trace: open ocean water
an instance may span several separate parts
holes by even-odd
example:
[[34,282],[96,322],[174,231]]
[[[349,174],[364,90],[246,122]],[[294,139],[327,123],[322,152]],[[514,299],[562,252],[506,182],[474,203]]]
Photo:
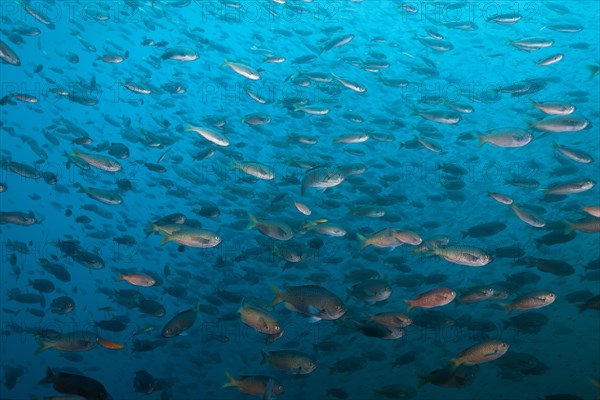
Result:
[[600,364],[600,178],[599,1],[414,1],[390,0],[7,1],[0,1],[0,150],[1,284],[0,399],[386,399],[591,400],[599,398]]

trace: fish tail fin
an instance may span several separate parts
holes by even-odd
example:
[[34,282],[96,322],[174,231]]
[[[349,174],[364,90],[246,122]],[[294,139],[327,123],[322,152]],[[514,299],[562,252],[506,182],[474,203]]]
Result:
[[465,231],[461,231],[462,239],[466,238],[469,234],[469,233]]
[[85,188],[80,183],[76,182],[74,185],[77,189],[77,193],[85,193]]
[[534,101],[536,100],[530,100],[531,102],[531,109],[535,109],[537,105],[538,104]]
[[251,213],[249,211],[248,214],[249,222],[246,228],[247,229],[252,229],[256,227],[258,222],[257,218]]
[[224,60],[222,66],[227,66],[229,63],[230,62],[226,59],[228,58],[224,58]]
[[148,238],[153,232],[157,231],[157,227],[156,226],[153,222],[149,221],[146,228],[145,227],[144,231],[146,234],[146,238]]
[[451,370],[453,371],[457,369],[463,362],[462,358],[458,357],[459,358],[453,358],[449,360],[449,362],[451,365]]
[[591,65],[587,65],[586,68],[587,69],[589,70],[591,74],[589,80],[592,80],[598,73],[598,68]]
[[35,352],[34,355],[36,355],[48,349],[53,347],[53,343],[49,341],[37,338],[36,341],[40,346]]
[[260,365],[261,365],[265,364],[268,360],[269,356],[265,351],[261,350],[261,360]]
[[81,154],[79,150],[75,148],[71,148],[71,155],[79,156]]
[[124,275],[120,273],[118,273],[118,275],[116,279],[117,282],[125,280],[125,275]]
[[480,133],[476,133],[477,137],[479,141],[478,143],[478,147],[481,147],[488,141],[486,136]]
[[235,387],[239,386],[239,384],[237,380],[227,371],[225,371],[226,376],[228,380],[227,382],[222,385],[222,388],[229,387]]
[[565,234],[567,235],[572,233],[574,229],[574,224],[571,222],[565,219],[563,219],[562,222],[564,225],[565,226],[564,233]]
[[357,237],[359,241],[359,250],[362,250],[368,246],[369,246],[370,243],[369,243],[367,238],[360,234],[357,234]]
[[346,287],[345,290],[346,291],[346,295],[345,302],[349,301],[352,296],[352,290],[350,288]]
[[580,314],[587,310],[588,306],[584,303],[582,304],[577,305],[578,309],[578,313]]
[[407,313],[412,310],[415,306],[413,302],[410,300],[405,300],[407,299],[403,300],[408,306],[406,313],[407,311]]
[[232,163],[231,164],[228,169],[231,171],[231,170],[235,170],[235,169],[239,168],[240,164],[236,159],[232,157],[231,160]]
[[271,301],[270,306],[271,307],[284,301],[284,293],[278,288],[275,285],[271,284],[271,288],[275,296],[273,300]]
[[420,388],[429,382],[430,380],[428,376],[424,374],[417,372],[417,376],[419,379],[418,383],[417,384],[417,389]]
[[161,234],[163,237],[163,239],[159,245],[162,246],[163,246],[167,243],[173,240],[173,239],[172,235],[169,235],[169,234],[165,232],[161,232]]
[[512,305],[510,304],[502,304],[502,305],[505,309],[505,315],[508,315],[513,309]]
[[53,383],[55,379],[55,376],[51,368],[49,367],[47,367],[45,376],[41,381],[40,379],[39,384],[46,384]]

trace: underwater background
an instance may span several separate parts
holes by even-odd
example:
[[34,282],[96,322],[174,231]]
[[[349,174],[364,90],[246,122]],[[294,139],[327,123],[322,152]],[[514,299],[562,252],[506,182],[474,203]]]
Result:
[[599,129],[599,3],[595,1],[459,1],[295,0],[1,2],[0,104],[1,318],[1,398],[172,399],[403,399],[598,399],[600,374]]

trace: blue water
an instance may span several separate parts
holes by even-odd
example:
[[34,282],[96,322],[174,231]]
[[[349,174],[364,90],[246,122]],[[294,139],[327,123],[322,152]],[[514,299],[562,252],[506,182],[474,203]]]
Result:
[[[598,206],[600,99],[598,68],[599,4],[595,1],[566,2],[298,1],[139,1],[73,2],[33,1],[27,5],[1,1],[1,41],[19,56],[20,65],[0,64],[2,112],[0,144],[2,157],[0,211],[33,213],[37,223],[28,225],[1,224],[1,398],[14,399],[42,398],[61,394],[43,380],[48,369],[86,376],[102,383],[112,398],[235,399],[251,398],[234,387],[220,388],[232,376],[268,375],[284,386],[280,399],[387,398],[376,391],[387,385],[399,385],[389,398],[446,399],[536,399],[559,394],[575,399],[597,399],[600,374],[600,324],[597,308],[578,313],[578,306],[599,293],[599,233],[576,230],[565,240],[566,221],[593,220],[582,207]],[[345,316],[316,322],[279,304],[269,308],[274,286],[319,285],[344,301]],[[406,300],[439,286],[453,289],[458,295],[449,305],[409,311],[413,322],[396,341],[367,336],[360,328],[371,314],[388,311],[406,312]],[[475,376],[459,389],[428,384],[418,388],[419,376],[444,368],[464,349],[492,338],[510,345],[506,355],[471,368]],[[159,235],[145,236],[146,225],[175,212],[187,216],[186,229],[206,229],[222,238],[218,245],[207,249],[162,242]],[[52,348],[35,355],[41,329],[51,329],[61,335],[84,330],[119,345],[67,353]],[[532,101],[570,104],[588,126],[576,132],[545,132],[533,125],[550,116],[532,107]],[[294,376],[261,363],[261,351],[296,349],[315,359],[318,367],[310,374]],[[284,335],[268,345],[265,335],[242,323],[237,312],[243,299],[279,320]],[[387,300],[371,303],[346,295],[346,290],[366,279],[351,274],[368,268],[393,289]],[[510,127],[529,131],[534,139],[523,147],[478,146],[477,134]],[[392,239],[395,246],[360,250],[359,235],[367,237],[386,228],[416,233],[423,241],[420,247]],[[557,300],[541,309],[505,313],[502,305],[538,289],[554,292]],[[480,249],[493,257],[489,264],[476,267],[447,262],[441,256],[452,247]],[[122,170],[111,173],[93,166],[85,171],[67,159],[72,150],[117,159]],[[133,289],[164,306],[167,314],[158,318],[141,313],[134,302],[119,301],[114,290]],[[285,242],[248,228],[248,214],[289,225],[295,238]],[[330,188],[301,187],[308,169],[319,165],[341,173],[345,180]],[[463,290],[487,284],[509,292],[508,299],[458,305]],[[160,333],[172,317],[199,304],[196,321],[181,335],[165,339]],[[546,220],[543,227],[529,226],[505,205],[489,197],[488,192],[502,193]],[[87,269],[58,247],[68,239],[104,261],[103,269]],[[45,305],[19,303],[8,293],[38,293],[30,284],[35,279],[49,279],[56,288],[43,295]],[[583,179],[596,181],[590,191],[549,197],[543,190]],[[77,185],[119,192],[123,204],[107,205],[77,191]],[[264,180],[230,167],[233,161],[258,162],[273,170],[274,179]],[[230,145],[221,147],[184,128],[186,123],[224,134]],[[116,280],[119,273],[142,273],[156,278],[153,287],[140,287]],[[56,175],[56,184],[17,174],[14,162]],[[518,329],[510,318],[531,313],[543,314],[543,327]],[[550,46],[533,51],[518,50],[513,41],[541,36],[552,41]],[[153,394],[137,392],[133,380],[140,369],[155,377]],[[75,309],[66,315],[50,312],[51,300],[66,295],[75,300]],[[574,269],[562,274],[537,268],[533,258],[565,262]],[[42,258],[66,267],[72,278],[64,283],[40,266]],[[587,153],[594,161],[578,163],[555,150],[552,142]],[[442,124],[416,115],[426,110],[442,110],[461,120]],[[190,61],[161,59],[167,48],[182,47],[198,58]],[[223,65],[225,60],[249,66],[261,76],[254,81]],[[330,236],[319,231],[323,218],[347,231],[344,236]],[[336,372],[336,362],[358,356],[360,365],[352,372]],[[123,143],[130,155],[119,159],[107,152],[109,143]],[[115,319],[125,323],[117,332],[99,328],[94,322]],[[482,223],[493,223],[500,231],[462,235]],[[360,132],[369,138],[359,143],[338,143],[335,139]],[[487,19],[504,14],[521,17],[504,25]],[[155,341],[155,350],[136,351],[136,341]],[[558,53],[564,58],[545,67],[535,63]],[[135,93],[124,86],[129,81],[149,90],[148,94]],[[265,124],[253,125],[245,116],[259,112]],[[326,115],[312,115],[296,108],[316,106]],[[575,32],[556,31],[556,23],[579,27]],[[302,135],[319,139],[313,144],[300,143],[293,138]],[[306,217],[293,204],[300,201],[313,212]],[[180,83],[184,93],[170,93],[167,83]],[[98,58],[106,55],[121,56],[123,62],[111,63]],[[212,157],[194,160],[195,154],[212,149]],[[146,166],[162,157],[160,173]],[[537,181],[528,189],[508,181]],[[453,45],[447,52],[430,48],[441,43]],[[519,273],[535,282],[514,284]],[[542,243],[551,232],[564,240]],[[90,144],[73,143],[80,136],[90,137]],[[174,287],[185,288],[186,294],[173,296]],[[123,244],[114,240],[127,235],[134,239]],[[218,215],[205,212],[209,206],[218,207]],[[266,62],[267,57],[283,57],[282,62]],[[308,78],[316,71],[325,82]],[[337,343],[329,352],[322,342]],[[265,101],[252,100],[247,89]],[[300,258],[285,261],[288,252]],[[447,243],[430,244],[443,236]],[[132,188],[123,191],[125,178]],[[84,215],[89,223],[74,221]]]

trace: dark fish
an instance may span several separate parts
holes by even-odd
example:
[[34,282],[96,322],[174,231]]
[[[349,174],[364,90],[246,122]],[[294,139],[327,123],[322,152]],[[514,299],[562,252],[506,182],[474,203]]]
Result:
[[494,364],[496,366],[500,369],[500,376],[505,379],[516,381],[521,381],[528,375],[542,375],[548,371],[548,367],[535,356],[530,354],[511,351],[504,356],[498,359]]
[[462,232],[462,238],[471,237],[476,238],[492,236],[502,231],[507,227],[505,223],[499,222],[489,222],[487,223],[483,223],[472,227],[467,230]]
[[56,263],[51,263],[48,259],[43,258],[38,261],[44,270],[52,275],[57,279],[63,282],[71,282],[71,276],[69,272],[65,267],[61,265]]
[[161,304],[153,300],[143,299],[137,306],[140,312],[157,317],[161,317],[165,315],[166,311],[165,307]]
[[111,143],[111,144],[108,150],[108,153],[114,157],[115,157],[119,159],[124,159],[128,158],[130,154],[130,150],[129,149],[125,144],[119,143]]
[[542,259],[542,258],[527,257],[524,261],[527,266],[532,267],[536,267],[538,270],[560,276],[566,276],[571,275],[575,273],[575,268],[565,261],[559,260]]
[[55,290],[55,286],[52,281],[45,279],[35,279],[29,281],[29,285],[34,289],[40,292],[45,293],[49,293]]
[[149,341],[151,340],[140,340],[134,339],[133,343],[132,352],[144,352],[151,351],[155,349],[166,345],[168,343],[164,339]]
[[509,321],[504,320],[503,324],[505,328],[511,327],[515,329],[524,333],[536,333],[540,332],[541,328],[549,321],[549,317],[544,314],[536,312],[528,312],[515,316],[516,317],[511,317]]
[[10,390],[14,389],[19,379],[23,376],[25,371],[23,367],[12,367],[4,364],[4,384],[6,388]]
[[46,305],[43,295],[35,293],[21,293],[19,289],[10,289],[8,292],[7,297],[9,301],[15,301],[24,304],[34,304],[39,303],[42,307]]
[[113,332],[120,332],[124,331],[127,327],[127,325],[122,321],[118,319],[112,319],[110,320],[105,320],[95,321],[93,322],[93,326],[99,328],[103,330],[107,330]]
[[522,257],[526,254],[524,250],[518,245],[508,246],[495,248],[493,253],[495,258],[508,258],[517,259]]
[[13,224],[17,225],[26,226],[32,225],[37,223],[37,220],[33,212],[26,213],[15,211],[2,211],[0,214],[0,224]]
[[348,398],[348,393],[342,389],[338,388],[331,388],[327,390],[326,395],[335,398],[339,399],[344,400]]
[[531,272],[524,271],[526,272],[522,272],[506,275],[505,273],[506,283],[509,288],[513,288],[514,287],[519,288],[526,285],[536,283],[540,281],[540,276]]
[[64,372],[60,372],[56,374],[48,367],[47,368],[46,376],[40,383],[52,384],[55,390],[61,393],[78,395],[83,397],[87,400],[103,400],[111,398],[102,384],[94,379],[81,375],[73,374]]
[[338,373],[342,373],[349,374],[365,368],[369,362],[365,358],[358,356],[351,356],[346,358],[339,360],[335,362],[331,365],[329,370],[329,374]]
[[70,297],[66,296],[62,296],[52,300],[51,305],[51,312],[59,314],[65,314],[73,311],[75,307],[75,301]]
[[575,231],[571,231],[567,233],[564,232],[564,230],[556,230],[548,233],[539,238],[535,238],[534,241],[536,244],[536,248],[540,248],[543,245],[551,246],[553,245],[565,243],[572,241],[577,236]]
[[571,303],[575,303],[584,302],[589,298],[593,296],[592,292],[588,290],[580,290],[573,292],[569,293],[564,296],[567,302]]
[[136,392],[147,394],[151,393],[155,390],[155,386],[156,382],[153,376],[145,370],[137,371],[134,380],[134,388]]
[[473,381],[477,372],[479,371],[479,367],[477,365],[471,366],[460,365],[457,369],[448,368],[434,371],[426,375],[419,374],[419,382],[416,386],[419,388],[428,383],[430,383],[436,386],[446,387],[461,388],[470,385]]
[[415,361],[419,353],[415,350],[409,350],[396,358],[394,362],[392,364],[392,368],[395,368],[396,366],[400,366],[404,365],[409,364]]
[[195,306],[194,308],[181,312],[175,315],[164,327],[161,333],[162,336],[166,338],[171,338],[177,336],[181,334],[187,330],[193,325],[197,318],[198,312],[198,306]]
[[591,297],[585,301],[585,303],[578,305],[579,310],[579,314],[589,309],[592,310],[600,310],[600,295],[596,295],[596,296]]

